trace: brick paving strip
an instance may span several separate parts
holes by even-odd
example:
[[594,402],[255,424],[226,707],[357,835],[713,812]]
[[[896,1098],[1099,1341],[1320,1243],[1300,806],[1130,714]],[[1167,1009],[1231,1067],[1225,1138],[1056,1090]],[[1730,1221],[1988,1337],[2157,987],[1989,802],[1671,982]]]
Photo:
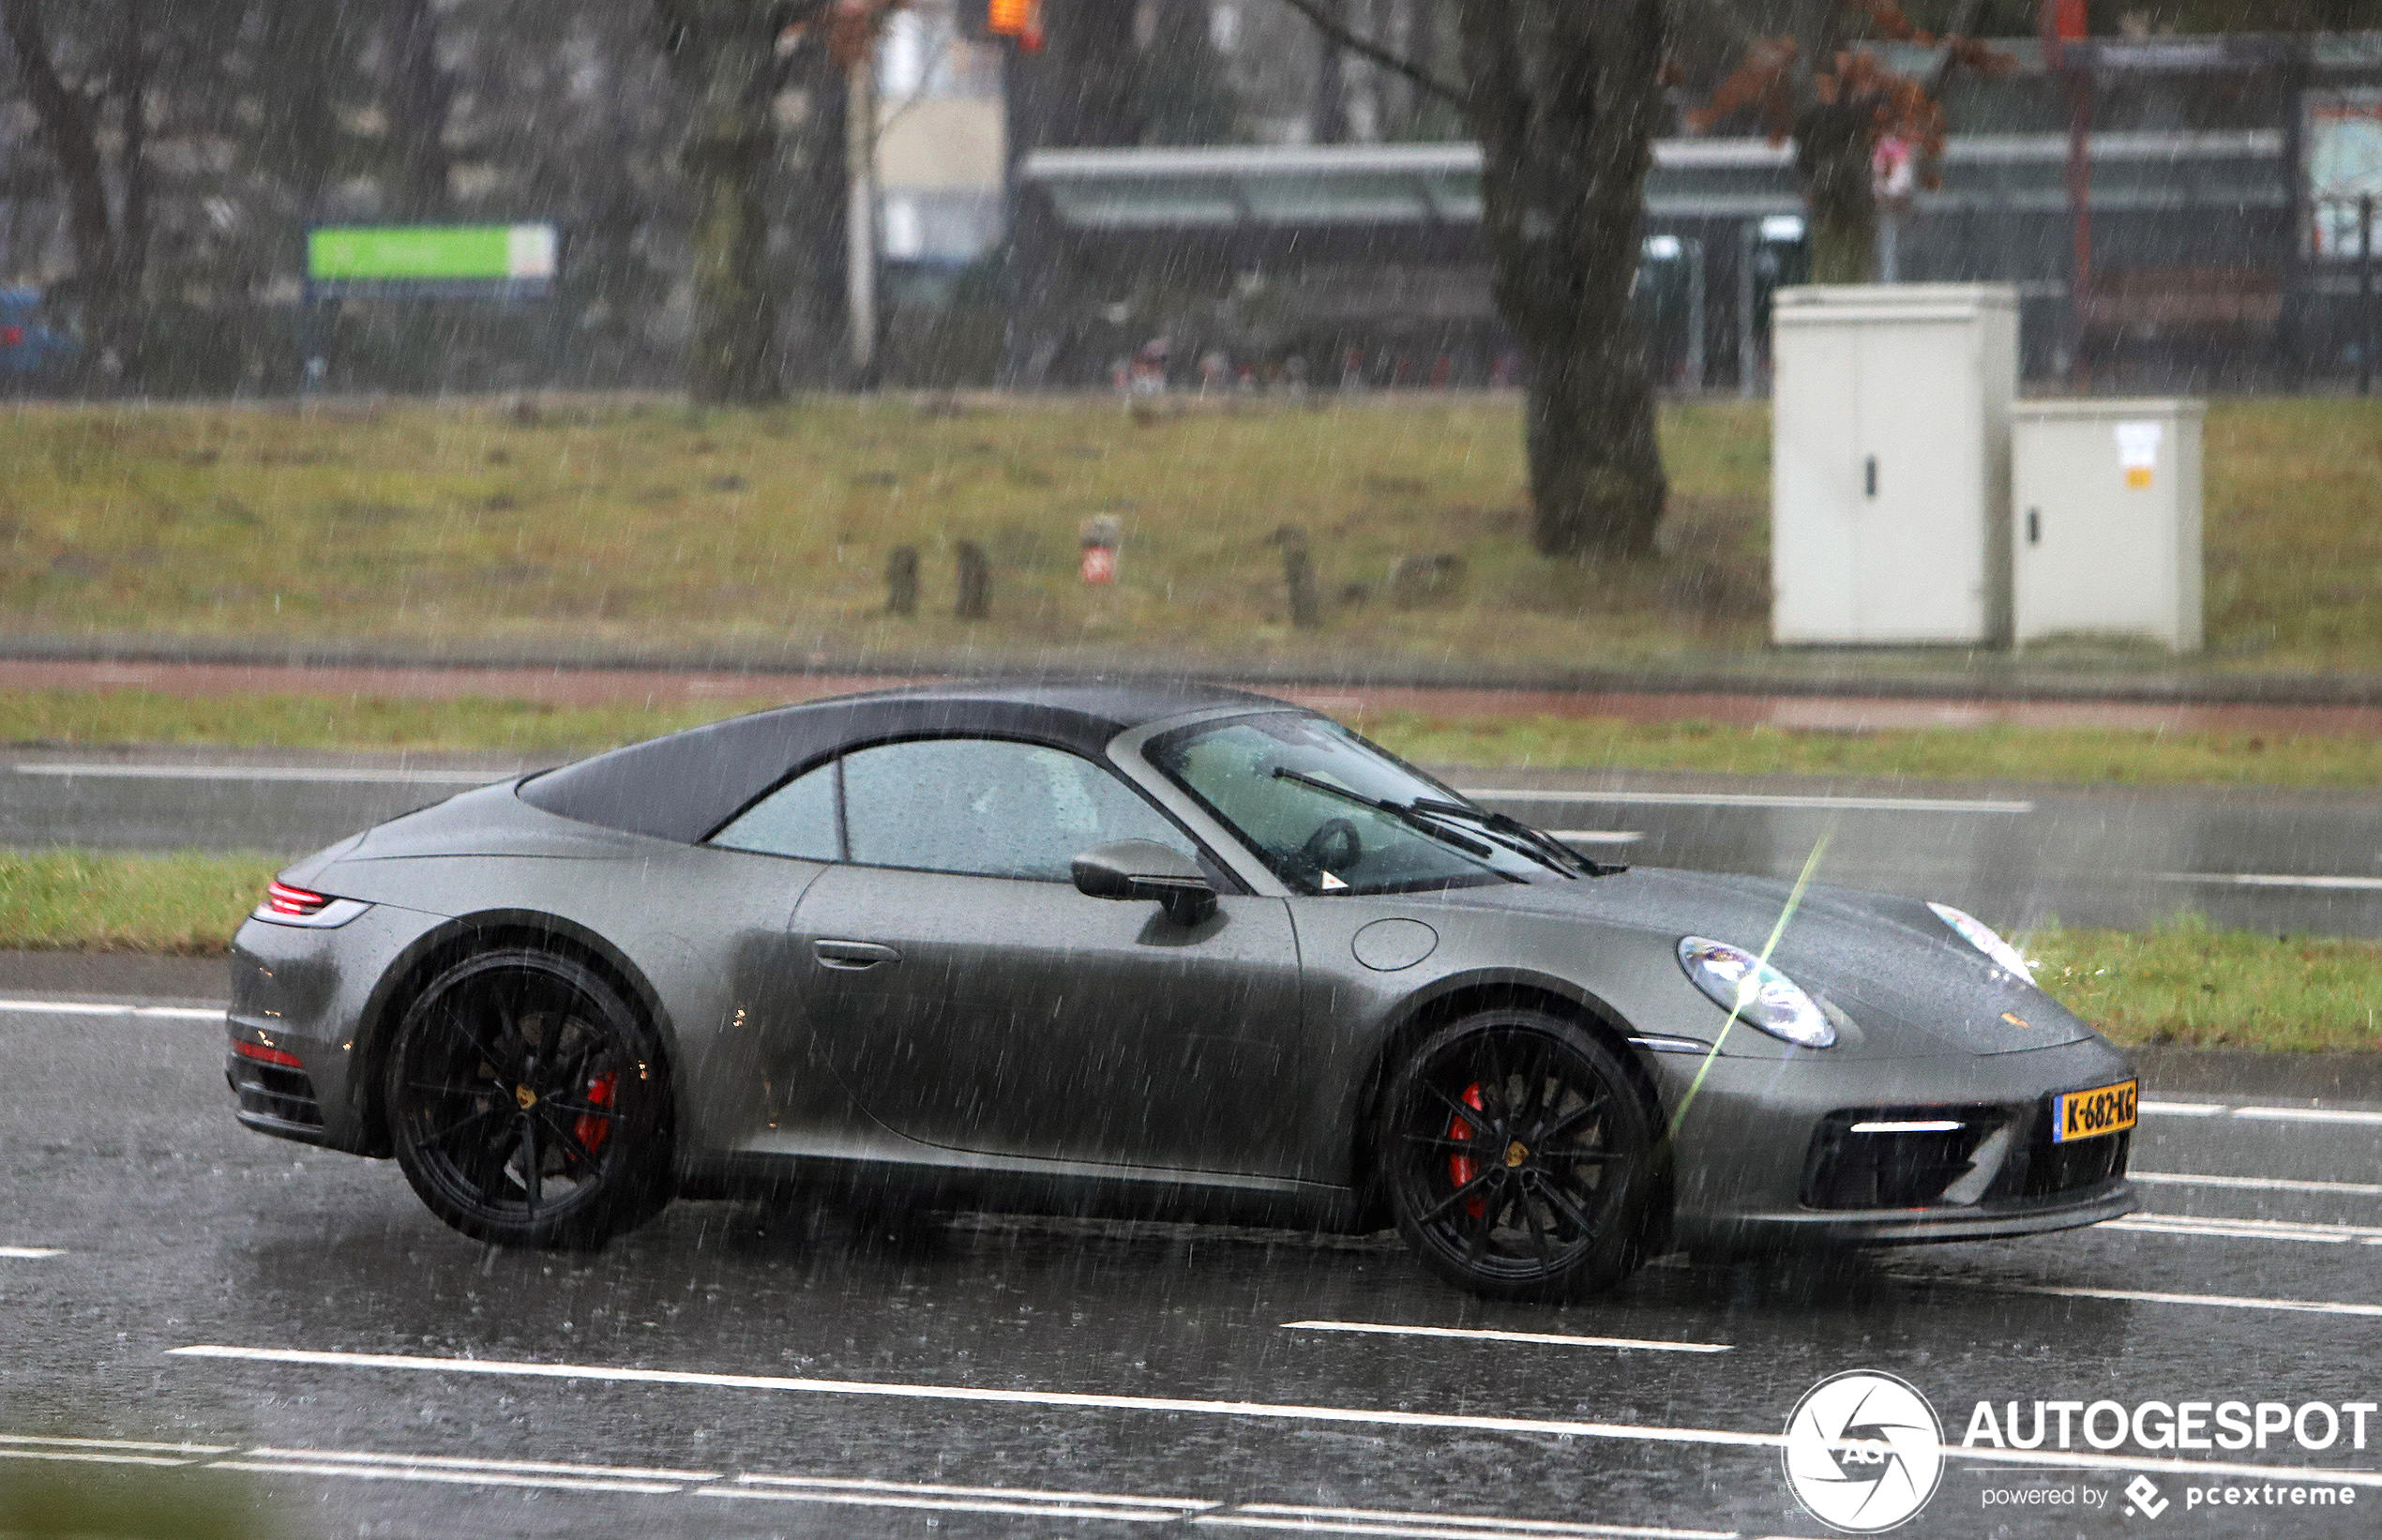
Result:
[[[1535,716],[1619,718],[1641,722],[1698,720],[1731,725],[1835,732],[2007,725],[2036,728],[2097,727],[2175,732],[2256,732],[2283,736],[2382,737],[2382,705],[2089,699],[1997,699],[1742,691],[1585,690],[1455,686],[1259,683],[1251,688],[1348,717],[1395,711],[1444,717]],[[476,697],[576,706],[802,701],[947,677],[943,674],[537,666],[301,664],[170,660],[0,658],[0,690],[138,689],[191,697],[258,694],[445,700]]]

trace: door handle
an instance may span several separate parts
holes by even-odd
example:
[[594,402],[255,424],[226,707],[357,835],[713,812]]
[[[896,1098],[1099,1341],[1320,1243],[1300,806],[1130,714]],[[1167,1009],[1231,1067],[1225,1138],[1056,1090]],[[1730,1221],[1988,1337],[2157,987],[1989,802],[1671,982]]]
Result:
[[814,954],[824,966],[840,970],[861,971],[884,963],[899,961],[900,954],[896,948],[879,944],[845,940],[821,939],[813,942]]
[[1877,455],[1871,455],[1865,458],[1864,468],[1864,496],[1874,499],[1878,494],[1878,466]]

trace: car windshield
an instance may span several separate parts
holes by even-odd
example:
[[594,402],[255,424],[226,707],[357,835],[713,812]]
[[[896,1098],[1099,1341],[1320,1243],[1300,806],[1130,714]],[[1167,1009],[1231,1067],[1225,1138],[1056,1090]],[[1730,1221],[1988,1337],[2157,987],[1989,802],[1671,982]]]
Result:
[[1462,823],[1398,811],[1420,803],[1462,803],[1455,793],[1326,718],[1288,712],[1245,716],[1183,729],[1153,740],[1146,751],[1151,762],[1233,830],[1288,885],[1308,894],[1402,892],[1527,880],[1545,868]]

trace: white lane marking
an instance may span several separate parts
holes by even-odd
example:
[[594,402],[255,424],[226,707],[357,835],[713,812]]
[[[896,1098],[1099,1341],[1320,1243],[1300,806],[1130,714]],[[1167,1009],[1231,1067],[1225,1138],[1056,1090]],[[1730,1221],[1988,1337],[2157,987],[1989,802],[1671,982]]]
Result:
[[2155,880],[2195,884],[2344,890],[2382,890],[2382,877],[2300,874],[2157,872],[2148,874]]
[[[168,1351],[169,1355],[248,1362],[638,1383],[686,1387],[815,1393],[939,1401],[1161,1412],[1402,1427],[1547,1434],[1645,1442],[1772,1450],[1784,1447],[1785,1435],[1732,1430],[1244,1401],[993,1389],[898,1382],[837,1381],[511,1361],[190,1344]],[[2068,1452],[1996,1450],[1997,1462],[2073,1470],[2159,1472],[2331,1482],[2382,1488],[2382,1471],[2283,1466]],[[2019,1288],[2017,1292],[2076,1293],[2192,1303],[2238,1303],[2212,1296],[2129,1295],[2111,1291]],[[2284,1308],[2382,1316],[2382,1306],[2341,1306],[2287,1302],[2255,1302]],[[1974,1451],[1944,1445],[1946,1457],[1973,1457]],[[695,1491],[724,1494],[729,1488],[705,1485]]]
[[18,1448],[0,1448],[0,1459],[24,1459],[40,1461],[168,1467],[186,1466],[196,1462],[192,1459],[146,1455],[90,1451],[47,1450]]
[[419,783],[478,786],[512,778],[520,771],[344,767],[256,766],[193,764],[136,764],[96,762],[17,763],[12,768],[19,774],[73,778],[180,779],[191,780],[353,783]]
[[1736,1532],[1506,1518],[1484,1516],[1351,1509],[1273,1503],[1246,1503],[1194,1522],[1242,1527],[1284,1528],[1346,1532],[1439,1536],[1450,1540],[1458,1535],[1610,1537],[1640,1537],[1644,1540],[1739,1540]]
[[2231,1113],[2235,1118],[2260,1121],[2278,1121],[2382,1125],[2382,1110],[2308,1108],[2239,1107]]
[[361,1479],[422,1481],[441,1484],[668,1495],[683,1490],[678,1485],[614,1479],[522,1475],[497,1472],[478,1472],[420,1466],[377,1466],[340,1461],[310,1462],[272,1460],[221,1459],[209,1462],[209,1468],[267,1473],[344,1476]]
[[930,1496],[989,1497],[1006,1500],[1082,1502],[1169,1510],[1180,1514],[1214,1509],[1221,1504],[1212,1501],[1116,1493],[970,1487],[936,1484],[896,1483],[877,1479],[791,1476],[746,1472],[736,1477],[737,1483],[777,1487],[898,1492]]
[[2137,1103],[2137,1111],[2142,1114],[2203,1117],[2221,1115],[2230,1110],[2224,1104],[2196,1103],[2144,1100]]
[[229,1007],[204,1007],[151,1006],[74,1001],[60,1001],[31,999],[0,999],[0,1013],[16,1013],[74,1016],[123,1016],[140,1019],[179,1019],[221,1021]]
[[46,1448],[207,1456],[232,1453],[237,1446],[146,1441],[89,1439],[19,1435],[0,1435],[0,1445]]
[[1282,1323],[1282,1329],[1486,1340],[1491,1341],[1701,1353],[1717,1353],[1732,1351],[1731,1345],[1724,1344],[1442,1327],[1327,1321],[1298,1321]]
[[2133,1182],[2155,1185],[2200,1185],[2219,1188],[2259,1191],[2283,1191],[2355,1196],[2382,1197],[2382,1184],[2339,1182],[2312,1179],[2288,1179],[2191,1173],[2150,1172],[2135,1170],[2126,1173]]
[[1611,804],[1984,814],[2025,814],[2036,809],[2032,800],[1963,799],[1773,793],[1677,793],[1642,791],[1560,791],[1516,788],[1462,788],[1462,794],[1472,799],[1590,804]]
[[1548,834],[1556,839],[1571,843],[1621,844],[1639,842],[1644,837],[1641,831],[1613,830],[1547,830]]
[[[2311,1314],[2382,1317],[2382,1305],[2161,1292],[2067,1286],[1994,1285],[1993,1291],[2130,1302],[2243,1309],[2261,1309]],[[2376,1472],[2374,1484],[2382,1486],[2382,1472]]]
[[2140,1214],[2103,1223],[2103,1228],[2157,1232],[2197,1234],[2239,1238],[2382,1245],[2382,1228],[2273,1219]]
[[915,1383],[830,1380],[411,1355],[193,1345],[167,1351],[170,1355],[252,1362],[573,1380],[1081,1409],[1224,1415],[1259,1419],[1617,1438],[1640,1442],[1772,1448],[1782,1445],[1783,1435],[1547,1419],[1210,1399],[995,1389]]
[[1026,1489],[744,1474],[731,1486],[701,1488],[714,1497],[870,1507],[1157,1523],[1170,1522],[1218,1506],[1214,1502]]
[[1183,1515],[1141,1509],[1001,1502],[987,1499],[946,1499],[846,1491],[775,1489],[747,1487],[705,1487],[698,1489],[701,1494],[716,1498],[979,1514],[998,1514],[1064,1518],[1094,1518],[1126,1522],[1164,1523],[1176,1521]]
[[0,1259],[25,1260],[38,1260],[63,1255],[63,1248],[10,1246],[0,1246]]
[[350,1462],[369,1465],[415,1466],[498,1472],[523,1474],[562,1474],[686,1482],[720,1480],[720,1472],[663,1468],[597,1466],[543,1461],[520,1461],[461,1457],[259,1446],[240,1452],[244,1459],[291,1459],[319,1462]]

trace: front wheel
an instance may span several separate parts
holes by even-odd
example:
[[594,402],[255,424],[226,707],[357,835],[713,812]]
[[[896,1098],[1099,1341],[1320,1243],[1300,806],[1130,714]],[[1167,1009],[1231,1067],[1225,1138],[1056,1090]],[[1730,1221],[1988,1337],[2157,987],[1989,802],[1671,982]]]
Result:
[[668,1093],[659,1046],[643,1019],[603,977],[573,959],[525,948],[495,951],[465,959],[436,978],[406,1012],[388,1057],[384,1094],[396,1157],[417,1194],[439,1217],[466,1235],[492,1244],[523,1246],[593,1246],[639,1223],[660,1206],[668,1193]]
[[1608,1289],[1635,1269],[1651,1195],[1656,1137],[1653,1113],[1619,1060],[1594,1037],[1555,1016],[1519,1009],[1483,1012],[1442,1027],[1415,1048],[1394,1072],[1382,1102],[1377,1158],[1398,1230],[1424,1262],[1448,1280],[1485,1298],[1560,1301]]

